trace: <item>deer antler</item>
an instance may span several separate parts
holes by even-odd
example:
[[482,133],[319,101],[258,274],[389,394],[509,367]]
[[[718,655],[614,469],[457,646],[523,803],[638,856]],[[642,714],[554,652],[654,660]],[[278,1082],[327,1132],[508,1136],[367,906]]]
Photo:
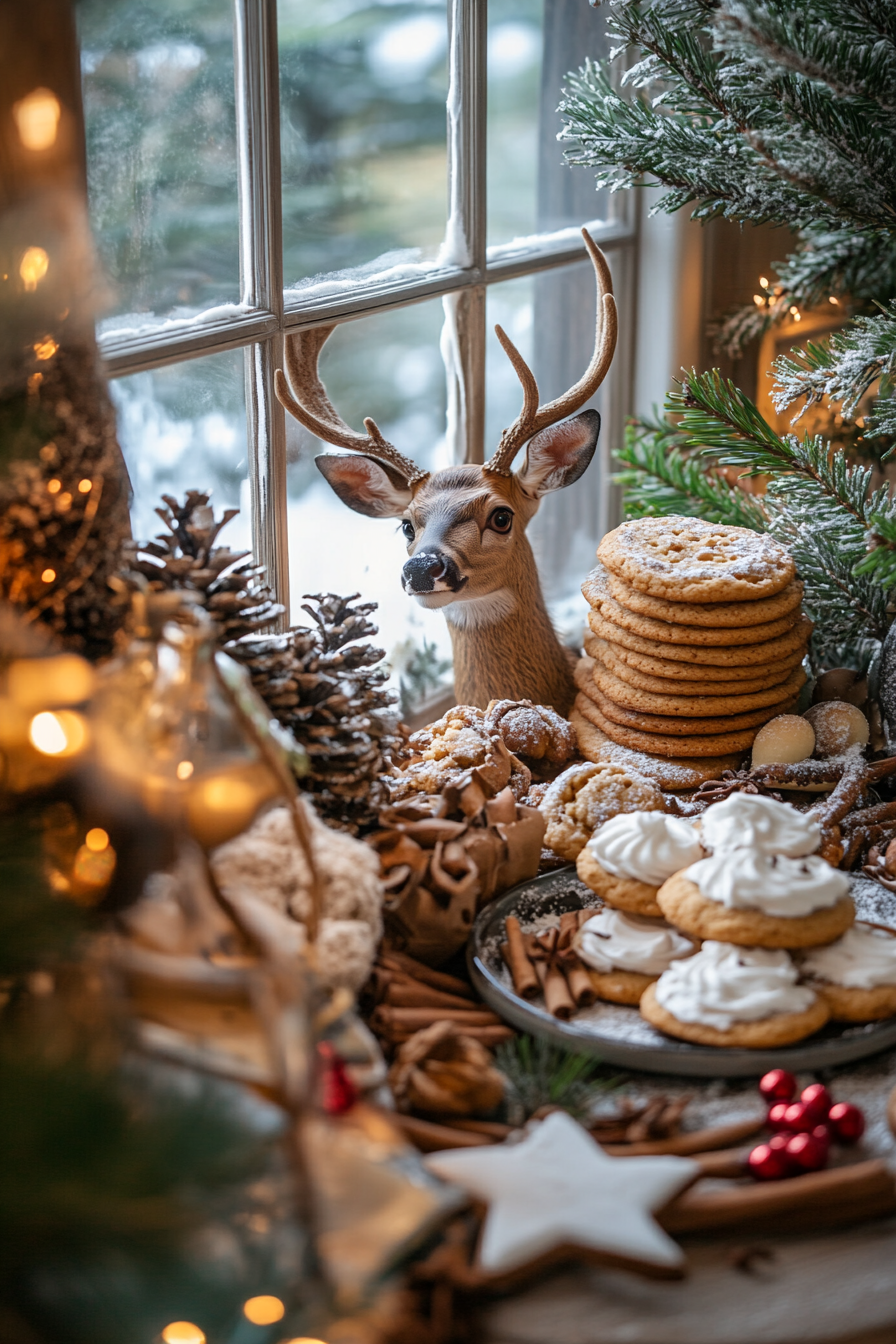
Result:
[[278,369],[275,374],[275,388],[278,399],[287,411],[311,432],[326,442],[376,459],[394,470],[410,485],[425,479],[428,475],[386,441],[371,418],[363,419],[367,434],[354,431],[336,412],[319,377],[318,362],[321,349],[334,329],[334,325],[297,332],[287,337],[285,344],[285,361],[287,374]]
[[511,465],[520,448],[538,432],[574,413],[590,398],[603,381],[613,357],[617,335],[617,313],[612,291],[612,282],[606,258],[583,227],[582,235],[595,269],[597,288],[597,319],[594,351],[588,367],[580,380],[561,396],[540,407],[538,388],[533,374],[513,343],[500,326],[495,326],[496,334],[522,385],[524,398],[522,410],[513,425],[503,431],[499,447],[483,469],[503,475],[509,475]]

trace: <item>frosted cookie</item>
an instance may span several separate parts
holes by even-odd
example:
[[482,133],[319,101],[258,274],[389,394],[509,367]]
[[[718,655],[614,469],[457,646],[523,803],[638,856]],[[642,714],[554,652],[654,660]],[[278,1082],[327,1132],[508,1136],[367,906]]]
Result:
[[822,835],[821,825],[813,814],[799,811],[789,804],[756,794],[736,793],[710,806],[701,818],[701,833],[705,847],[715,854],[745,849],[795,858],[813,854],[820,846]]
[[770,537],[745,528],[732,527],[683,516],[635,519],[621,525],[601,539],[596,558],[611,572],[637,590],[659,598],[684,602],[727,602],[771,597],[785,589],[795,576],[795,563],[787,551]]
[[580,689],[594,701],[605,717],[616,723],[639,731],[677,736],[714,734],[738,731],[751,728],[758,729],[776,715],[781,707],[790,708],[796,701],[796,696],[792,695],[780,705],[772,705],[739,713],[702,715],[703,704],[699,700],[689,702],[690,713],[651,713],[644,710],[634,710],[619,704],[602,690],[592,677],[591,684],[585,683]]
[[683,644],[689,646],[711,645],[728,646],[765,642],[785,634],[801,617],[798,609],[776,620],[757,624],[744,623],[738,626],[717,627],[688,625],[680,619],[661,620],[631,611],[621,605],[610,595],[607,585],[598,580],[591,584],[589,602],[609,621],[647,639],[654,639],[661,643]]
[[651,657],[658,657],[675,662],[686,662],[713,667],[736,666],[755,666],[781,660],[805,648],[812,630],[812,624],[804,616],[785,634],[775,639],[754,644],[723,647],[691,646],[661,642],[639,636],[609,621],[592,608],[586,618],[593,633],[611,643]]
[[658,890],[668,877],[700,859],[704,854],[697,831],[688,821],[655,812],[634,812],[612,818],[595,831],[577,857],[577,873],[581,880],[611,906],[648,917],[662,917],[656,898]]
[[576,706],[583,715],[616,743],[634,750],[662,756],[716,756],[748,751],[755,736],[755,729],[748,729],[724,734],[671,736],[643,731],[619,725],[608,718],[593,700],[580,692],[576,700]]
[[641,656],[615,647],[593,635],[589,628],[584,637],[585,655],[619,680],[632,687],[656,694],[683,696],[734,696],[776,689],[792,675],[802,662],[802,654],[796,654],[784,662],[772,664],[768,670],[758,668],[732,669],[737,672],[746,671],[749,676],[730,678],[731,669],[697,668],[698,676],[695,680],[678,675],[670,669],[682,668],[682,664],[668,663],[669,675],[660,675],[644,671],[637,664]]
[[[725,603],[689,603],[653,597],[636,589],[611,573],[604,571],[608,593],[622,606],[631,611],[659,620],[718,628],[775,621],[796,611],[802,601],[803,583],[796,578],[777,595],[763,599]],[[590,594],[583,583],[582,591],[588,601],[592,601]],[[599,565],[594,573],[599,576],[602,571]],[[586,584],[592,579],[590,574]]]
[[663,791],[676,792],[693,789],[710,780],[718,778],[724,770],[737,770],[741,759],[740,755],[728,755],[716,758],[665,758],[631,750],[615,743],[593,724],[574,706],[570,714],[570,722],[576,732],[580,752],[589,761],[613,761],[638,772],[653,780]]
[[833,1021],[868,1022],[896,1015],[896,930],[858,920],[844,935],[835,942],[800,955],[796,960],[804,978],[827,1003]]
[[[674,680],[679,683],[696,683],[701,692],[708,682],[743,683],[769,678],[766,684],[776,684],[785,679],[795,667],[801,663],[805,655],[805,649],[799,649],[782,659],[762,665],[722,666],[675,661],[658,656],[648,655],[609,642],[595,635],[588,626],[584,633],[584,647],[589,656],[607,661],[607,655],[617,662],[644,674]],[[732,685],[732,693],[738,693],[736,685]],[[691,693],[689,688],[679,693]]]
[[787,952],[734,946],[711,939],[693,957],[675,961],[654,984],[647,987],[640,1001],[640,1012],[647,1021],[668,1035],[695,1043],[722,1047],[767,1048],[795,1043],[816,1031],[829,1019],[827,1003],[810,988],[797,983],[799,972]]
[[[768,690],[742,694],[702,695],[658,694],[636,688],[616,676],[600,663],[592,662],[591,681],[606,697],[618,705],[635,712],[659,714],[667,716],[693,716],[708,717],[722,715],[728,716],[768,710],[771,716],[778,716],[780,703],[794,700],[807,679],[802,667],[796,668],[785,682]],[[579,688],[586,690],[588,683],[584,675],[586,669],[582,669],[583,684]]]
[[577,763],[563,772],[547,789],[540,809],[546,820],[545,843],[553,852],[570,861],[575,861],[584,846],[598,828],[611,818],[622,812],[663,810],[665,804],[661,793],[655,782],[622,765],[608,761]]
[[694,944],[662,921],[643,918],[610,908],[604,908],[591,917],[578,931],[573,945],[581,961],[589,968],[591,980],[598,997],[612,1002],[637,1005],[644,990],[677,959],[692,955],[696,949]]
[[855,912],[846,875],[815,854],[796,859],[751,849],[734,849],[705,858],[667,880],[657,893],[657,903],[665,918],[693,938],[717,940],[742,946],[778,949],[811,947],[834,941],[853,923]]

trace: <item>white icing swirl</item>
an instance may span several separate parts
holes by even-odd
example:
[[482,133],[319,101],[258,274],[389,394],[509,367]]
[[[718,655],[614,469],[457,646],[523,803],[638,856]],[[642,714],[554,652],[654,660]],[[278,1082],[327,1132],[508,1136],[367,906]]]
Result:
[[706,898],[732,909],[758,910],[766,915],[793,918],[804,916],[818,910],[831,907],[849,892],[848,877],[819,857],[812,855],[797,859],[751,850],[724,851],[712,855],[687,868],[682,876],[695,883]]
[[699,859],[703,852],[696,830],[689,822],[657,812],[634,812],[619,814],[604,823],[588,842],[589,850],[604,870],[612,875],[636,880],[657,887],[676,872]]
[[787,804],[759,795],[736,793],[708,808],[701,818],[701,832],[705,847],[715,853],[748,848],[767,854],[779,854],[794,858],[811,854],[817,849],[821,838],[821,830],[817,821]]
[[702,1024],[723,1031],[740,1022],[754,1022],[778,1015],[804,1012],[817,997],[809,987],[797,984],[797,968],[786,951],[754,948],[749,949],[707,939],[695,956],[674,962],[655,984],[655,995],[659,1005],[681,1022]]
[[856,923],[841,938],[829,945],[813,949],[801,957],[801,967],[804,974],[815,979],[850,988],[871,989],[880,986],[896,985],[896,931],[891,933],[864,923]]
[[599,972],[606,973],[616,970],[636,972],[647,975],[661,975],[675,959],[691,954],[694,944],[663,921],[641,917],[605,907],[587,921],[580,929],[576,948],[582,960]]

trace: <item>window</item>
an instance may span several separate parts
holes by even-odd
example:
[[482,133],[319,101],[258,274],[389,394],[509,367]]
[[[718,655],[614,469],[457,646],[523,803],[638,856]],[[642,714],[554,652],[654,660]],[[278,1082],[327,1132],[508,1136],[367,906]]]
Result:
[[[594,284],[577,228],[586,223],[611,260],[624,331],[632,332],[634,227],[627,199],[596,194],[587,172],[565,168],[556,138],[562,75],[602,48],[601,17],[581,0],[237,0],[82,0],[78,7],[87,131],[91,215],[109,290],[99,328],[133,485],[135,534],[150,536],[158,494],[212,486],[216,507],[239,505],[244,512],[226,538],[254,546],[280,598],[299,621],[303,592],[359,590],[380,605],[381,642],[398,664],[428,644],[435,662],[449,650],[443,619],[410,603],[398,583],[404,543],[389,524],[361,518],[342,507],[312,464],[318,441],[285,416],[272,392],[285,334],[298,328],[337,322],[320,365],[334,403],[352,424],[371,414],[401,451],[431,467],[487,456],[520,406],[520,388],[492,333],[499,320],[523,349],[547,397],[579,377],[593,342]],[[583,609],[577,588],[614,510],[607,483],[609,446],[620,435],[629,378],[624,337],[597,403],[604,417],[601,457],[576,487],[547,498],[531,529],[549,602],[561,626],[576,633]]]

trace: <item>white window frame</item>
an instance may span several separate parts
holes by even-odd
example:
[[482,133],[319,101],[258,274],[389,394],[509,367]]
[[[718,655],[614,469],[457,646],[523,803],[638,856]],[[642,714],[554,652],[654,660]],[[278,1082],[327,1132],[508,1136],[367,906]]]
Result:
[[[284,289],[282,254],[279,79],[276,0],[233,0],[239,202],[241,313],[218,319],[197,318],[134,334],[107,332],[98,339],[109,377],[120,377],[235,348],[244,349],[253,546],[277,598],[289,613],[289,559],[285,414],[274,393],[274,371],[282,365],[283,339],[288,332],[356,319],[436,297],[453,296],[446,309],[454,324],[456,361],[447,395],[457,408],[452,449],[454,461],[484,461],[486,292],[489,285],[586,260],[587,254],[575,228],[490,247],[486,239],[486,62],[487,0],[449,0],[448,174],[450,215],[458,224],[464,265],[432,265],[420,278],[391,284],[365,277],[350,294],[336,297]],[[609,488],[610,445],[619,441],[631,402],[638,218],[629,192],[611,197],[611,218],[582,222],[612,260],[622,336],[605,390],[599,531],[616,524],[615,492]]]

